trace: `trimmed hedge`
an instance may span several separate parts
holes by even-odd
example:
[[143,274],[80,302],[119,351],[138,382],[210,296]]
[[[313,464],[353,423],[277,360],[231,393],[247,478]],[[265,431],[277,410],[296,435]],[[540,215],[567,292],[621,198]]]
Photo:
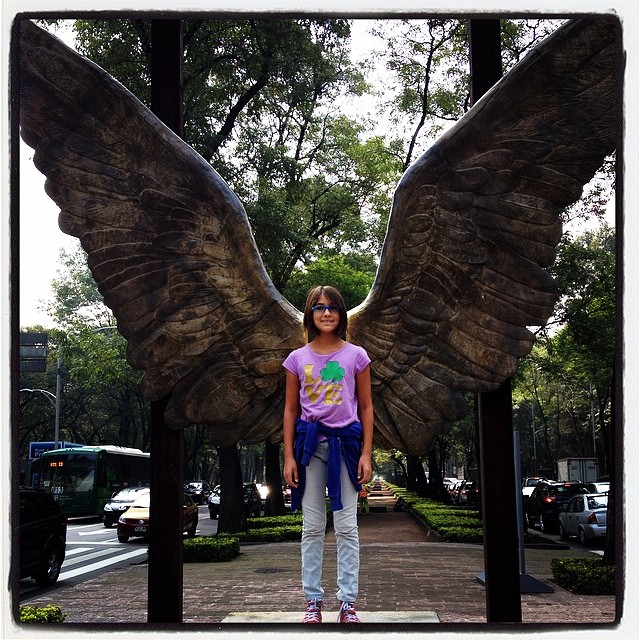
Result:
[[298,525],[290,525],[271,527],[266,527],[250,529],[246,531],[235,534],[239,538],[241,542],[263,542],[265,543],[291,541],[300,541],[302,533],[302,524]]
[[554,558],[551,562],[552,575],[555,582],[561,587],[577,595],[615,595],[615,568],[610,565],[604,565],[602,558],[568,558],[564,559]]
[[206,536],[187,538],[183,539],[183,563],[209,562],[225,562],[231,560],[240,555],[240,546],[238,537],[234,534],[233,536]]
[[41,607],[25,605],[21,605],[19,608],[20,623],[61,623],[66,619],[67,615],[58,605],[48,605]]
[[295,514],[276,516],[268,516],[256,518],[249,518],[247,521],[248,525],[248,529],[253,530],[253,529],[276,528],[286,526],[297,526],[302,524],[302,513],[297,513]]
[[408,511],[427,526],[448,542],[483,543],[483,525],[477,509],[465,506],[447,505],[431,499],[421,498],[411,491],[394,485],[387,485],[402,502]]

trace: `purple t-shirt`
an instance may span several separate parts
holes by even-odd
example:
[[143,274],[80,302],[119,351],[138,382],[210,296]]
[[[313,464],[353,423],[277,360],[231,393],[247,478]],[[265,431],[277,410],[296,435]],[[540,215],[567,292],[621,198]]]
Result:
[[343,427],[358,420],[355,378],[369,365],[370,359],[363,348],[347,342],[342,348],[335,352],[327,354],[319,354],[313,351],[308,344],[294,351],[284,360],[283,367],[298,376],[300,383],[300,394],[301,418],[308,422],[318,421],[328,427]]

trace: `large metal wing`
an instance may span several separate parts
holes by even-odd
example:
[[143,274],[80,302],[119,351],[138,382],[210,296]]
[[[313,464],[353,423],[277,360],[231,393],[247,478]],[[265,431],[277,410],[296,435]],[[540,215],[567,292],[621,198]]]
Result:
[[581,197],[582,190],[616,145],[616,62],[619,58],[617,23],[602,17],[568,22],[520,62],[451,129],[406,172],[397,188],[378,273],[368,299],[350,314],[350,338],[364,347],[371,357],[377,443],[417,454],[428,451],[435,437],[466,412],[462,391],[492,391],[515,372],[518,358],[529,352],[534,339],[527,327],[545,325],[556,302],[556,287],[544,268],[552,263],[561,232],[560,211]]
[[160,122],[154,115],[110,75],[32,23],[22,21],[20,45],[20,116],[22,138],[35,150],[35,165],[47,176],[46,191],[60,208],[59,225],[64,232],[79,238],[88,255],[88,264],[107,305],[114,311],[120,333],[128,340],[128,359],[134,367],[145,370],[141,388],[146,399],[157,400],[171,394],[164,418],[172,428],[205,423],[211,426],[213,442],[220,445],[235,443],[238,439],[263,440],[281,431],[284,390],[283,358],[303,342],[301,315],[273,288],[258,253],[243,205],[209,164]]

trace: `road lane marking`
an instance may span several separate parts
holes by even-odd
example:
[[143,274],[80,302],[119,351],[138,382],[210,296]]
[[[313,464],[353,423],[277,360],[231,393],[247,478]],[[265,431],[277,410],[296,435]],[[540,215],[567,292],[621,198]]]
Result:
[[147,549],[138,549],[128,553],[111,557],[100,562],[94,563],[77,569],[73,569],[70,571],[63,571],[60,573],[59,580],[70,579],[111,565],[123,561],[134,558],[147,553]]

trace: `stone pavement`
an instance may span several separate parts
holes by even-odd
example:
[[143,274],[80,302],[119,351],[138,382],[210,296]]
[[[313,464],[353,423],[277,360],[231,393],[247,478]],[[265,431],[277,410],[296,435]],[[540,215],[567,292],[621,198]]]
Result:
[[[372,513],[359,515],[361,550],[361,585],[357,608],[363,623],[359,628],[388,628],[419,631],[444,631],[446,626],[478,624],[487,629],[485,588],[476,578],[484,569],[483,547],[479,545],[440,542],[408,513],[392,511],[395,501],[389,493],[380,492],[371,496]],[[299,542],[243,545],[240,557],[226,563],[184,564],[183,627],[199,631],[238,628],[245,622],[248,629],[260,628],[261,623],[275,624],[300,621],[304,601],[301,595]],[[46,594],[29,600],[32,605],[59,604],[68,615],[65,625],[134,625],[146,622],[147,602],[147,568],[144,563],[109,572],[75,586],[60,585]],[[553,588],[553,593],[522,594],[521,598],[523,623],[527,625],[543,624],[586,629],[595,624],[615,630],[615,598],[611,596],[575,596],[553,584],[550,563],[554,557],[590,556],[589,551],[527,548],[525,552],[525,573]],[[334,534],[328,530],[323,578],[325,589],[325,620],[334,621],[339,606],[334,599],[336,567]]]

